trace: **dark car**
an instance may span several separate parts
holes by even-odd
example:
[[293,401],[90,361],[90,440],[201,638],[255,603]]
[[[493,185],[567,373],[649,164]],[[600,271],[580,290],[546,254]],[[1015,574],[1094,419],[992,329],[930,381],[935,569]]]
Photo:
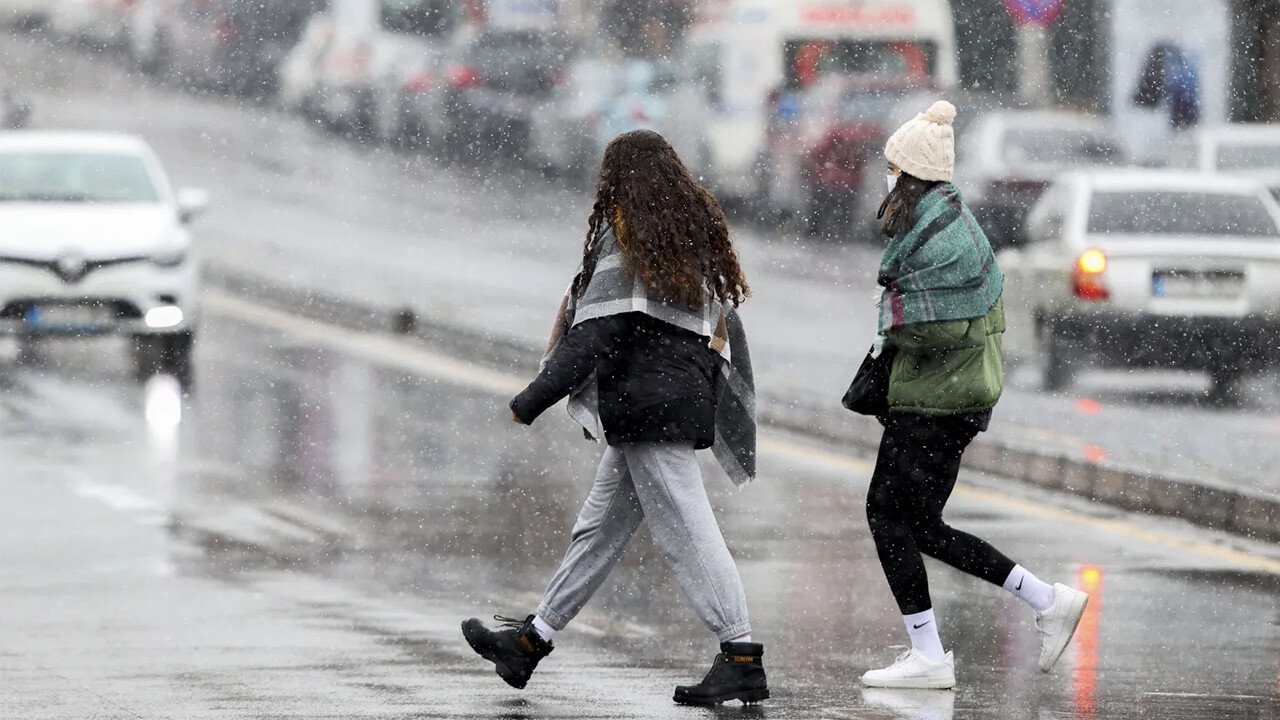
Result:
[[533,111],[538,104],[545,101],[556,87],[566,80],[565,69],[572,58],[572,47],[563,40],[547,33],[527,30],[487,30],[473,38],[461,52],[459,62],[447,70],[446,79],[449,89],[446,102],[447,124],[447,144],[454,153],[468,147],[497,150],[522,157],[527,148]]
[[280,63],[299,38],[306,21],[322,5],[322,0],[143,0],[135,14],[135,25],[130,33],[133,54],[144,70],[157,75],[165,75],[186,84],[260,96],[270,95],[276,90]]
[[902,120],[890,115],[906,96],[921,91],[917,84],[834,74],[825,76],[803,91],[783,93],[775,99],[762,166],[760,197],[765,206],[786,216],[802,218],[806,229],[813,234],[849,235],[859,224],[855,220],[872,199],[884,195],[882,149],[887,136]]

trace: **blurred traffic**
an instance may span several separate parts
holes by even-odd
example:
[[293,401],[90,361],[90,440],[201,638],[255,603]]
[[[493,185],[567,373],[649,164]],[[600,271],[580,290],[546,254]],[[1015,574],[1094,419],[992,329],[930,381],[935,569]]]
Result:
[[[602,149],[621,131],[656,129],[724,204],[754,293],[742,314],[751,331],[760,397],[764,504],[712,489],[730,544],[765,601],[757,614],[794,637],[777,656],[782,716],[831,716],[808,698],[833,685],[843,717],[952,718],[972,708],[1009,717],[1273,717],[1277,683],[1275,624],[1249,621],[1275,613],[1276,544],[1248,531],[1276,518],[1280,376],[1280,80],[1272,50],[1280,21],[1267,3],[1172,0],[0,0],[0,439],[20,471],[3,546],[27,549],[0,559],[31,582],[0,590],[0,608],[22,626],[0,648],[6,685],[54,696],[59,680],[10,669],[60,667],[85,638],[127,648],[134,630],[168,644],[176,628],[248,628],[211,660],[138,652],[67,707],[20,705],[34,717],[85,716],[98,695],[149,679],[217,686],[189,716],[241,701],[274,711],[291,691],[310,715],[335,712],[313,688],[333,683],[361,703],[407,703],[417,715],[544,716],[594,703],[608,716],[663,715],[668,706],[633,702],[633,668],[608,638],[634,639],[655,686],[667,684],[670,641],[689,639],[673,590],[634,564],[608,597],[623,619],[590,618],[591,656],[548,682],[564,705],[517,704],[480,686],[471,667],[426,690],[419,667],[452,664],[458,608],[523,587],[554,560],[596,447],[567,440],[566,422],[516,440],[495,407],[536,360],[580,245]],[[1019,672],[1027,650],[998,624],[996,602],[955,579],[938,582],[939,606],[961,618],[974,668],[966,683],[994,688],[933,700],[856,694],[840,684],[882,639],[867,569],[877,571],[860,515],[867,464],[846,455],[875,449],[835,402],[873,336],[887,134],[941,97],[956,104],[956,183],[998,251],[1006,279],[1008,386],[994,423],[972,449],[957,514],[1087,588],[1097,599],[1067,673],[1042,684]],[[185,556],[191,536],[213,549],[247,548],[282,558],[310,542],[351,552],[264,610],[219,586],[190,585],[191,576],[221,573]],[[404,594],[402,619],[381,626],[346,610],[328,618],[340,638],[320,649],[293,615],[323,614],[352,577],[372,607]],[[100,620],[96,591],[65,592],[69,577],[97,589],[140,562],[119,546],[160,567]],[[293,689],[256,694],[256,676],[280,652],[304,667]],[[166,598],[173,587],[226,613],[208,622],[194,600],[178,622],[135,598]],[[88,497],[144,519],[126,532],[87,509]],[[82,548],[62,528],[82,528],[101,564],[74,576]],[[579,677],[606,666],[618,680],[583,700]],[[378,664],[335,657],[356,646]],[[521,508],[539,522],[510,523],[509,508]],[[1048,521],[1066,542],[1040,545]],[[474,500],[496,489],[498,511]],[[42,611],[75,605],[53,623]]]
[[[1083,361],[1083,340],[1125,316],[1140,326],[1127,339],[1156,336],[1158,347],[1196,338],[1195,364],[1156,349],[1145,355],[1117,354],[1135,366],[1209,367],[1214,401],[1230,401],[1240,375],[1272,365],[1252,331],[1271,328],[1273,310],[1252,300],[1280,290],[1257,258],[1199,252],[1205,237],[1249,236],[1265,256],[1267,239],[1277,235],[1275,205],[1263,197],[1248,205],[1232,198],[1280,190],[1280,123],[1230,121],[1258,113],[1256,96],[1276,93],[1275,81],[1233,61],[1225,19],[1182,0],[1169,9],[1228,36],[1209,39],[1187,26],[1157,35],[1142,27],[1142,2],[1117,2],[1114,34],[1127,33],[1126,47],[1082,33],[1084,21],[1056,3],[1010,3],[1008,16],[986,28],[974,26],[984,16],[966,0],[881,0],[854,4],[814,0],[615,3],[421,0],[55,0],[3,0],[0,12],[8,24],[112,57],[159,82],[273,104],[348,137],[452,162],[485,160],[530,168],[584,190],[607,140],[630,129],[651,128],[663,133],[740,221],[839,243],[879,243],[875,213],[883,196],[881,147],[890,129],[943,95],[957,103],[957,185],[1013,273],[1013,292],[1029,298],[1074,298],[1051,308],[1030,299],[1010,339],[1010,354],[1042,362],[1044,387],[1060,390]],[[1069,186],[1068,174],[1138,166],[1194,173],[1166,203],[1129,206],[1141,235],[1149,260],[1127,271],[1131,246],[1043,227],[1045,217],[1092,214],[1087,193],[1073,206],[1065,188],[1042,202],[1047,187]],[[0,103],[8,127],[29,123],[31,88],[8,87]],[[1100,253],[1090,293],[1080,294],[1077,254],[1086,245]],[[1110,78],[1063,77],[1082,53],[1111,67]],[[1011,72],[985,53],[1008,53],[1011,29],[1023,72]],[[1137,294],[1150,310],[1132,319],[1122,298]],[[1169,289],[1168,277],[1200,278],[1195,290]],[[1211,228],[1197,221],[1206,203],[1215,209]],[[1168,293],[1197,295],[1197,307],[1171,299]],[[1055,49],[1041,46],[1056,27]]]

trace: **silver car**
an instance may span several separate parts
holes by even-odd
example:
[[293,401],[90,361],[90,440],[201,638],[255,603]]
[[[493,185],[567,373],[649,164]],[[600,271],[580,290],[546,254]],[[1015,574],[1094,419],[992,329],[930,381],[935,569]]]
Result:
[[1066,174],[1048,189],[1028,217],[1026,246],[1001,252],[999,260],[1007,275],[1008,344],[1013,355],[1037,346],[1045,364],[1045,389],[1068,387],[1079,367],[1090,365],[1174,368],[1205,371],[1212,377],[1215,396],[1231,397],[1237,379],[1247,371],[1275,363],[1280,337],[1280,207],[1259,182],[1218,176],[1135,170]]
[[1260,123],[1202,127],[1185,133],[1176,141],[1170,160],[1170,167],[1191,169],[1202,172],[1226,174],[1258,180],[1268,187],[1272,194],[1280,199],[1280,123],[1264,124]]

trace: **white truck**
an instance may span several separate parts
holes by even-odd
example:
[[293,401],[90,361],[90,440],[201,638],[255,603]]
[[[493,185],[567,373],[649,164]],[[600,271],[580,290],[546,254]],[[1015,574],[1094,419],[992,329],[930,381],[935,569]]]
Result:
[[944,91],[955,86],[958,78],[953,19],[949,0],[702,0],[686,38],[684,64],[704,88],[713,109],[707,132],[710,183],[724,200],[745,200],[757,195],[757,175],[775,97],[782,91],[803,87],[825,72],[880,76],[888,79],[924,75],[929,84]]

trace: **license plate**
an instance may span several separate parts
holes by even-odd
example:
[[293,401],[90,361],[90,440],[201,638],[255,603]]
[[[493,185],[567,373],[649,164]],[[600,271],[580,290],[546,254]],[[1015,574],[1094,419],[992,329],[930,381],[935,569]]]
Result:
[[1244,272],[1223,270],[1215,271],[1195,271],[1163,270],[1153,273],[1152,282],[1152,294],[1156,297],[1183,298],[1231,298],[1239,296],[1244,289],[1245,277]]
[[26,323],[32,329],[70,331],[84,331],[100,329],[111,324],[113,317],[108,307],[99,305],[42,304],[30,307],[25,315]]

